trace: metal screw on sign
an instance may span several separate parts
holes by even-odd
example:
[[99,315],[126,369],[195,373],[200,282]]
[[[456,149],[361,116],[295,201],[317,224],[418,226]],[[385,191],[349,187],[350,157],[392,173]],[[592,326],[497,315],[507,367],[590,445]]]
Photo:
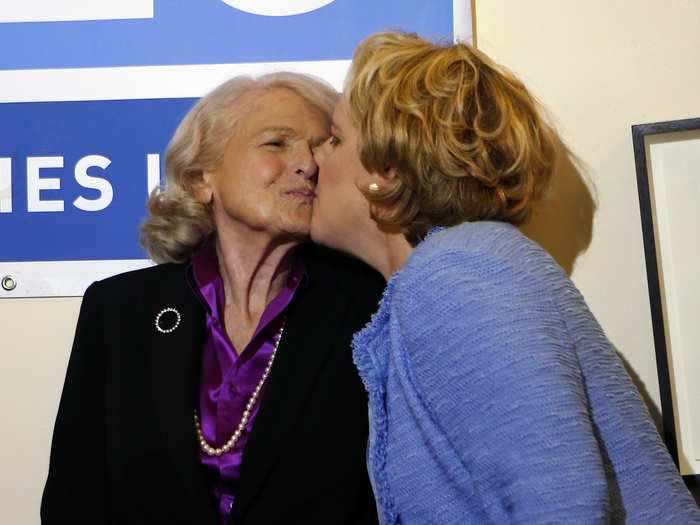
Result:
[[13,276],[9,275],[2,277],[1,285],[3,289],[7,291],[11,291],[15,289],[17,285],[17,282]]

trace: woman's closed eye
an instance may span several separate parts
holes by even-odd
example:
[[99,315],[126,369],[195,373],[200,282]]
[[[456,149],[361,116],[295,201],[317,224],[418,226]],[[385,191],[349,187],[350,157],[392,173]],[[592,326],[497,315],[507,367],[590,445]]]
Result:
[[275,140],[270,140],[265,142],[263,145],[277,148],[281,148],[285,146],[285,141],[281,139],[273,139]]

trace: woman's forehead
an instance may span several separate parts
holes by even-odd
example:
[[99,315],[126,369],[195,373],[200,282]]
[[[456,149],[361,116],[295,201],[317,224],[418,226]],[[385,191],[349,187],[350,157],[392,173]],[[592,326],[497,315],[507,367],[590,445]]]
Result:
[[336,104],[333,114],[332,121],[334,127],[342,128],[346,126],[349,122],[349,118],[347,110],[347,104],[342,96]]
[[329,123],[329,119],[322,111],[297,93],[287,88],[274,88],[267,91],[255,99],[247,108],[247,114],[242,120],[241,131],[256,135],[267,131],[282,133],[287,135],[306,134],[307,130],[315,132],[314,128],[327,130]]

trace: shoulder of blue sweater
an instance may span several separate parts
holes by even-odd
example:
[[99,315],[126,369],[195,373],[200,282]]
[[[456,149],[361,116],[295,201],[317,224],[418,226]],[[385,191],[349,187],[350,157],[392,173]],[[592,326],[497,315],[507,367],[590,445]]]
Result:
[[527,257],[529,267],[538,262],[545,265],[556,264],[546,252],[537,244],[523,235],[518,229],[508,223],[491,221],[477,221],[475,222],[466,222],[456,226],[433,231],[414,249],[406,263],[404,273],[411,273],[421,270],[428,261],[439,259],[442,255],[451,254],[457,254],[474,259],[481,259],[495,262],[499,261],[505,264],[523,262],[523,257]]
[[417,288],[431,294],[455,286],[463,286],[468,282],[479,283],[479,286],[498,287],[504,290],[516,290],[540,293],[552,287],[573,286],[561,267],[537,244],[523,235],[518,229],[507,223],[488,221],[478,221],[433,231],[413,250],[406,263],[390,281],[388,295],[401,302],[403,296],[412,301]]
[[473,222],[467,222],[454,226],[445,228],[441,227],[435,228],[430,231],[423,242],[421,242],[417,247],[443,246],[448,248],[451,247],[467,246],[473,243],[479,243],[490,242],[495,237],[502,237],[514,239],[524,237],[515,227],[508,223],[495,221],[475,221]]

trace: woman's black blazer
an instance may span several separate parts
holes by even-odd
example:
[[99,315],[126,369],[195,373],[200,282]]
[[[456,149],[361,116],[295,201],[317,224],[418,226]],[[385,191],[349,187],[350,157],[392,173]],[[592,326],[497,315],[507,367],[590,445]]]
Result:
[[[42,500],[41,515],[43,524],[220,524],[209,478],[199,462],[192,413],[199,399],[200,358],[205,332],[205,312],[186,281],[185,264],[166,264],[105,279],[90,286],[84,297],[53,436],[49,473]],[[377,306],[383,283],[377,274],[359,262],[308,246],[302,246],[310,278],[306,288],[300,287],[288,309],[286,329],[243,458],[239,485],[230,524],[361,524],[377,522],[376,509],[367,474],[365,456],[368,427],[366,394],[352,362],[350,343],[352,334],[363,326]],[[171,333],[159,333],[154,324],[157,313],[168,306],[179,310],[182,323]]]

